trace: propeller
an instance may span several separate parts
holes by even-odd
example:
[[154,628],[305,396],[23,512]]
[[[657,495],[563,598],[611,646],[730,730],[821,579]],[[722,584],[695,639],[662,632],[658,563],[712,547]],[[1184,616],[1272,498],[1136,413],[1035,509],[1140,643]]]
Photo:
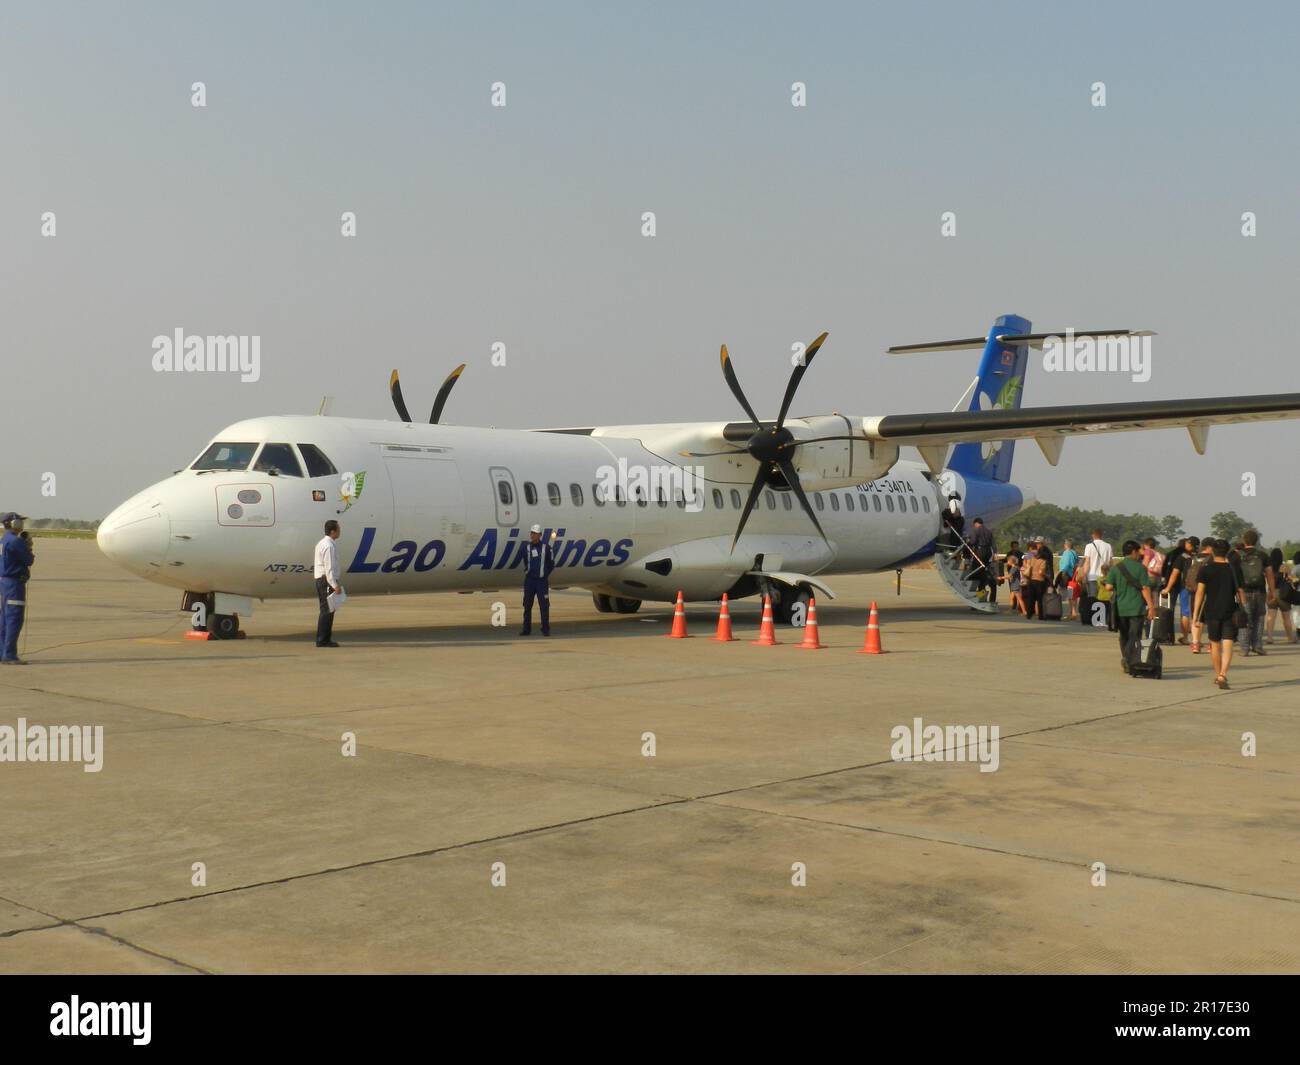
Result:
[[[749,453],[758,463],[758,468],[736,530],[731,547],[732,552],[764,487],[782,482],[797,496],[803,510],[823,539],[827,538],[803,489],[793,461],[794,454],[800,444],[814,442],[797,440],[784,424],[797,389],[812,360],[829,334],[824,332],[806,348],[803,358],[792,372],[784,394],[776,423],[765,428],[755,413],[740,384],[726,347],[722,344],[720,357],[723,376],[731,391],[749,418],[755,429],[743,448],[707,453],[681,453],[688,457],[714,457],[720,455]],[[852,440],[847,436],[815,438],[817,442],[833,440]]]
[[[439,424],[445,404],[458,379],[465,369],[465,364],[461,364],[452,371],[444,381],[436,396],[429,420],[430,424]],[[408,424],[412,421],[402,393],[398,372],[395,368],[390,375],[390,395],[395,408],[400,418]]]

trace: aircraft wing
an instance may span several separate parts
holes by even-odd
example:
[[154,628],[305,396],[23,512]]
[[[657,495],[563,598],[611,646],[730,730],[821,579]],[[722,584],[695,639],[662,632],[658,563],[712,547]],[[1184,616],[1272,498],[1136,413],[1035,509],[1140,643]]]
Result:
[[1183,399],[1003,410],[967,411],[894,415],[864,419],[863,426],[866,438],[923,449],[933,449],[964,442],[1035,438],[1053,465],[1065,438],[1077,434],[1120,432],[1187,427],[1198,452],[1204,453],[1207,430],[1212,425],[1300,418],[1300,394],[1285,394],[1195,399]]

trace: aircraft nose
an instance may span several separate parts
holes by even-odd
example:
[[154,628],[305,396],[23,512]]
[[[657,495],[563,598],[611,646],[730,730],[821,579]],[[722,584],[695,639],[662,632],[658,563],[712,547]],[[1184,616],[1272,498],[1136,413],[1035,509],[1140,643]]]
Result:
[[162,567],[169,542],[170,523],[160,498],[153,496],[130,500],[109,514],[97,529],[97,542],[100,549],[108,558],[132,572],[146,574]]

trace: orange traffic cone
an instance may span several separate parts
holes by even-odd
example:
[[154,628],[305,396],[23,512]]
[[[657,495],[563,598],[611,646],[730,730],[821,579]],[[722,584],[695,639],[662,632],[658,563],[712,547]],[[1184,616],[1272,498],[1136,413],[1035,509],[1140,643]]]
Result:
[[866,630],[864,647],[856,653],[871,654],[881,654],[886,653],[881,645],[877,604],[873,601],[870,608],[869,618]]
[[677,596],[671,632],[666,635],[670,638],[689,638],[686,626],[686,618],[684,610],[683,592],[679,591]]
[[759,639],[751,642],[755,645],[764,646],[774,646],[778,645],[775,632],[770,595],[765,595]]
[[716,635],[710,639],[715,642],[734,642],[735,638],[732,633],[727,594],[725,592],[722,596]]
[[824,645],[820,644],[815,605],[815,600],[810,597],[809,601],[803,642],[795,649],[823,649]]

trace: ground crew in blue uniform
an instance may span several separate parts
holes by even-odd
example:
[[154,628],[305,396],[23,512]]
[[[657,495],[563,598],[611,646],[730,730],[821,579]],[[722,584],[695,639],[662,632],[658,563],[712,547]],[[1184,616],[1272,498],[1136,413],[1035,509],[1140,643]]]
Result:
[[0,515],[5,530],[0,541],[0,664],[11,665],[27,664],[18,657],[18,640],[24,621],[26,605],[26,587],[34,557],[30,542],[23,533],[24,516],[10,512]]
[[520,636],[530,636],[532,608],[535,598],[539,605],[542,635],[549,638],[549,593],[548,578],[554,567],[553,549],[550,543],[542,543],[541,526],[534,523],[530,531],[530,542],[524,547],[526,564],[523,601],[524,619]]

